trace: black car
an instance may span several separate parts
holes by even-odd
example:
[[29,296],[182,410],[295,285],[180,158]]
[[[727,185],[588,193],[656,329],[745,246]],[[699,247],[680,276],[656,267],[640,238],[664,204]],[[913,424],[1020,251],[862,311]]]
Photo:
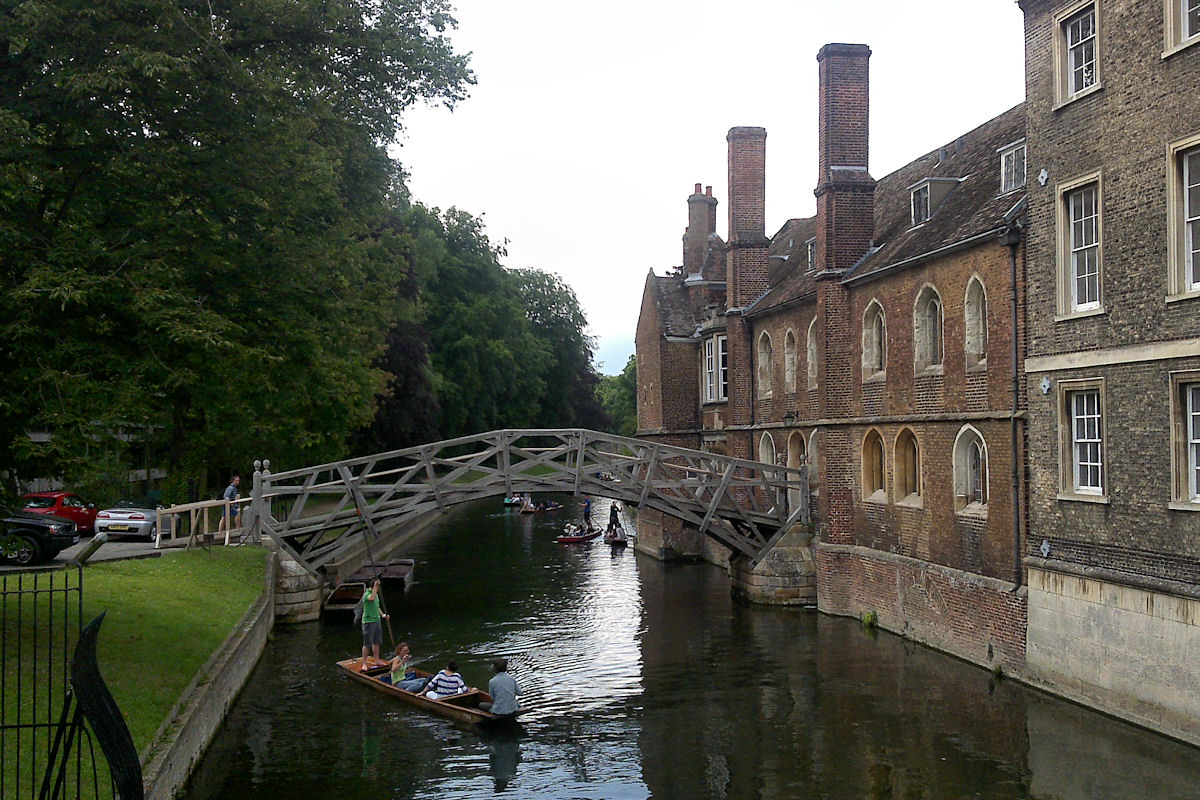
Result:
[[6,560],[24,566],[33,565],[52,559],[61,551],[79,541],[77,526],[73,521],[50,515],[21,512],[9,512],[4,515],[0,532],[0,551]]

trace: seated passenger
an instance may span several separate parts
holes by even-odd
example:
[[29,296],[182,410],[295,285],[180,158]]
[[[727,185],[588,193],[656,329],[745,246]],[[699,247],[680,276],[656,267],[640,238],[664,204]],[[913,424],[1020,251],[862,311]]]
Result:
[[462,693],[469,690],[462,678],[457,672],[457,661],[451,660],[447,663],[447,667],[432,677],[425,688],[427,688],[426,697],[430,699],[438,699]]
[[386,676],[392,685],[407,691],[416,693],[421,691],[427,683],[428,679],[417,677],[413,671],[408,668],[408,662],[411,656],[407,643],[401,643],[390,663],[390,675]]
[[493,667],[496,674],[489,682],[489,693],[493,699],[492,704],[485,701],[479,704],[480,710],[489,711],[500,716],[511,716],[516,714],[519,709],[517,698],[519,691],[518,685],[514,678],[507,672],[507,660],[501,657],[494,660]]

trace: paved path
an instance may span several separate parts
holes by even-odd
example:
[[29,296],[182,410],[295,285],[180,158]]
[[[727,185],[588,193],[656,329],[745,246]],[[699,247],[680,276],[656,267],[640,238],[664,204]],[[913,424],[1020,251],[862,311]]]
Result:
[[[156,553],[170,552],[168,550],[155,551],[154,543],[138,539],[121,539],[111,535],[109,540],[89,559],[89,563],[101,561],[151,556]],[[72,546],[61,552],[51,561],[39,566],[62,565],[69,561],[90,542],[91,536],[83,536],[78,544]],[[0,561],[0,572],[12,572],[21,569],[4,561]]]

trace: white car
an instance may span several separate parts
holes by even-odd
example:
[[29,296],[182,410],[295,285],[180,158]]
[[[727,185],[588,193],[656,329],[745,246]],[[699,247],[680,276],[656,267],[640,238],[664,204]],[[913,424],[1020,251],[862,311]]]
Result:
[[134,500],[122,499],[115,506],[98,511],[95,521],[95,533],[105,532],[110,535],[117,534],[142,537],[152,541],[156,535],[156,508],[147,500]]

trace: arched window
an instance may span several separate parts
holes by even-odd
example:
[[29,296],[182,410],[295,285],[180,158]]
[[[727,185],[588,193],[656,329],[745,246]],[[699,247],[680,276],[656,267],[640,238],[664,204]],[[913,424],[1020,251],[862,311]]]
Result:
[[883,309],[877,301],[872,301],[868,306],[864,315],[862,334],[862,366],[864,379],[883,373],[886,366],[886,327]]
[[[788,440],[787,466],[791,468],[799,468],[806,465],[806,443],[803,434],[799,431],[793,431]],[[789,509],[795,509],[801,500],[801,492],[797,490],[789,490]]]
[[775,465],[775,447],[773,439],[769,432],[764,432],[759,444],[759,461],[766,464]]
[[757,390],[759,398],[767,398],[772,396],[772,344],[769,336],[764,330],[759,337],[757,347]]
[[815,317],[810,324],[808,329],[806,350],[807,382],[808,389],[812,390],[818,388],[818,359],[817,336],[817,320]]
[[919,503],[921,494],[920,483],[920,455],[916,438],[911,430],[905,429],[898,435],[895,447],[895,492],[894,497],[897,502]]
[[979,366],[986,364],[988,331],[987,326],[987,302],[983,285],[978,277],[973,277],[968,285],[964,306],[965,326],[965,348],[966,364],[968,368]]
[[809,436],[807,453],[808,454],[809,489],[811,495],[816,495],[819,489],[819,470],[818,447],[818,432],[814,429]]
[[878,432],[873,430],[868,432],[863,442],[862,457],[862,489],[864,499],[871,499],[881,501],[885,500],[885,466],[883,441]]
[[793,393],[796,389],[796,337],[790,328],[786,333],[785,340],[784,366],[785,378],[785,390]]
[[932,287],[927,286],[919,293],[914,309],[914,358],[916,371],[921,371],[931,367],[940,366],[943,361],[943,311],[940,296]]
[[961,429],[955,441],[953,454],[954,458],[955,510],[970,506],[981,510],[986,509],[988,498],[988,458],[986,445],[979,431],[968,424]]

